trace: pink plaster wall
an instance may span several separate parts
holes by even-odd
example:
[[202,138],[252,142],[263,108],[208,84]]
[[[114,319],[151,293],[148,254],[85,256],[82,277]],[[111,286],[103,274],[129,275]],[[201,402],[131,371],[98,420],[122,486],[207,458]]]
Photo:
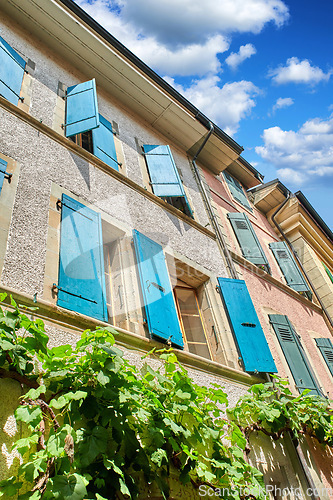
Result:
[[281,359],[282,353],[276,346],[278,342],[272,328],[269,323],[268,313],[275,314],[287,315],[289,319],[295,328],[296,332],[301,336],[302,343],[308,354],[313,367],[325,392],[329,393],[329,397],[333,398],[333,388],[332,377],[328,374],[325,362],[312,337],[331,337],[330,332],[321,314],[287,294],[282,290],[244,268],[242,268],[243,276],[245,280],[255,308],[264,331],[277,367],[280,375],[285,377],[287,374]]

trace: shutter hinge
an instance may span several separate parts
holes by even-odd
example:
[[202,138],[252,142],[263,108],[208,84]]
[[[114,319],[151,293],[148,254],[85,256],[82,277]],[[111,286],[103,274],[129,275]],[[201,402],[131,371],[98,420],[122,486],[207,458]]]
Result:
[[61,210],[62,206],[62,202],[59,198],[56,202],[56,206],[58,211]]
[[75,294],[66,290],[65,290],[57,285],[56,283],[53,283],[52,289],[53,293],[57,293],[56,294],[60,291],[68,294],[72,296],[77,297],[90,302],[97,304],[97,302],[96,301],[82,296],[77,294]]
[[3,173],[4,174],[4,178],[8,179],[9,184],[11,181],[12,175],[14,174],[10,173],[9,173],[1,169],[0,168],[0,173]]
[[244,322],[245,323],[240,324],[245,327],[255,328],[256,326],[256,324]]

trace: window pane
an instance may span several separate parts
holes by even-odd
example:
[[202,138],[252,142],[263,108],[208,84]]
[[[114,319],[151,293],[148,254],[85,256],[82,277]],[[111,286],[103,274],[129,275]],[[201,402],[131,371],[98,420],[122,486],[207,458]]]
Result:
[[188,345],[189,349],[190,352],[199,356],[204,357],[208,359],[212,359],[211,358],[209,351],[209,350],[206,344],[193,344],[189,343]]

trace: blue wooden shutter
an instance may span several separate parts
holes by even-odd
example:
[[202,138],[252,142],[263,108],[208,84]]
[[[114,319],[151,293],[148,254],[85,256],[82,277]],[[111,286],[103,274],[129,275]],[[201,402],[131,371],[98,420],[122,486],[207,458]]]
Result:
[[0,94],[12,103],[16,105],[18,104],[20,92],[22,84],[26,62],[4,39],[0,37],[0,66],[1,70],[0,75]]
[[227,214],[234,231],[244,257],[256,265],[263,265],[269,270],[269,264],[255,232],[246,214],[236,212]]
[[66,98],[66,122],[65,126],[66,136],[68,137],[88,131],[97,128],[99,125],[99,119],[96,88],[95,79],[74,86],[68,87]]
[[162,246],[134,229],[133,235],[140,279],[149,332],[158,338],[166,340],[170,339],[173,345],[183,348],[183,340],[170,281]]
[[328,338],[316,338],[316,343],[333,377],[333,346],[331,340]]
[[312,394],[321,395],[321,393],[311,369],[305,352],[287,316],[281,315],[269,315],[269,318],[276,334],[288,364],[295,382],[297,388],[300,393],[306,389],[310,389]]
[[103,321],[108,321],[105,294],[105,285],[101,218],[99,214],[71,198],[63,194],[62,199],[61,228],[58,297],[58,306],[87,315]]
[[189,215],[193,216],[192,211],[187,199],[181,179],[172,155],[169,146],[165,145],[143,145],[143,148],[146,160],[150,178],[153,191],[156,195],[163,198],[172,197],[182,197],[187,207]]
[[271,249],[286,280],[287,284],[296,291],[301,292],[306,292],[313,296],[301,272],[298,267],[296,262],[292,254],[287,245],[285,241],[279,242],[273,242],[268,245]]
[[115,146],[113,132],[111,123],[107,120],[101,115],[99,115],[99,119],[100,125],[92,131],[93,139],[93,154],[102,160],[114,169],[119,170],[118,165]]
[[225,178],[231,193],[234,199],[250,210],[252,211],[252,208],[248,199],[241,184],[227,172],[223,172],[224,178]]
[[263,372],[276,373],[277,370],[267,342],[245,282],[244,280],[224,278],[218,278],[219,287],[222,299],[226,309],[227,313],[243,362],[245,371],[252,372]]
[[0,158],[0,194],[1,192],[5,176],[7,166],[7,162],[4,160]]

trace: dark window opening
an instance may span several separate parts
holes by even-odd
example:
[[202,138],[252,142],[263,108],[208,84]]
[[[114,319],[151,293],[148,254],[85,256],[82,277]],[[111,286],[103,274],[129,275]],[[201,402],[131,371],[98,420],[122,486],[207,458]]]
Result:
[[88,131],[72,136],[68,138],[76,144],[80,146],[84,149],[91,153],[93,153],[93,145],[92,134],[92,130],[88,130]]

